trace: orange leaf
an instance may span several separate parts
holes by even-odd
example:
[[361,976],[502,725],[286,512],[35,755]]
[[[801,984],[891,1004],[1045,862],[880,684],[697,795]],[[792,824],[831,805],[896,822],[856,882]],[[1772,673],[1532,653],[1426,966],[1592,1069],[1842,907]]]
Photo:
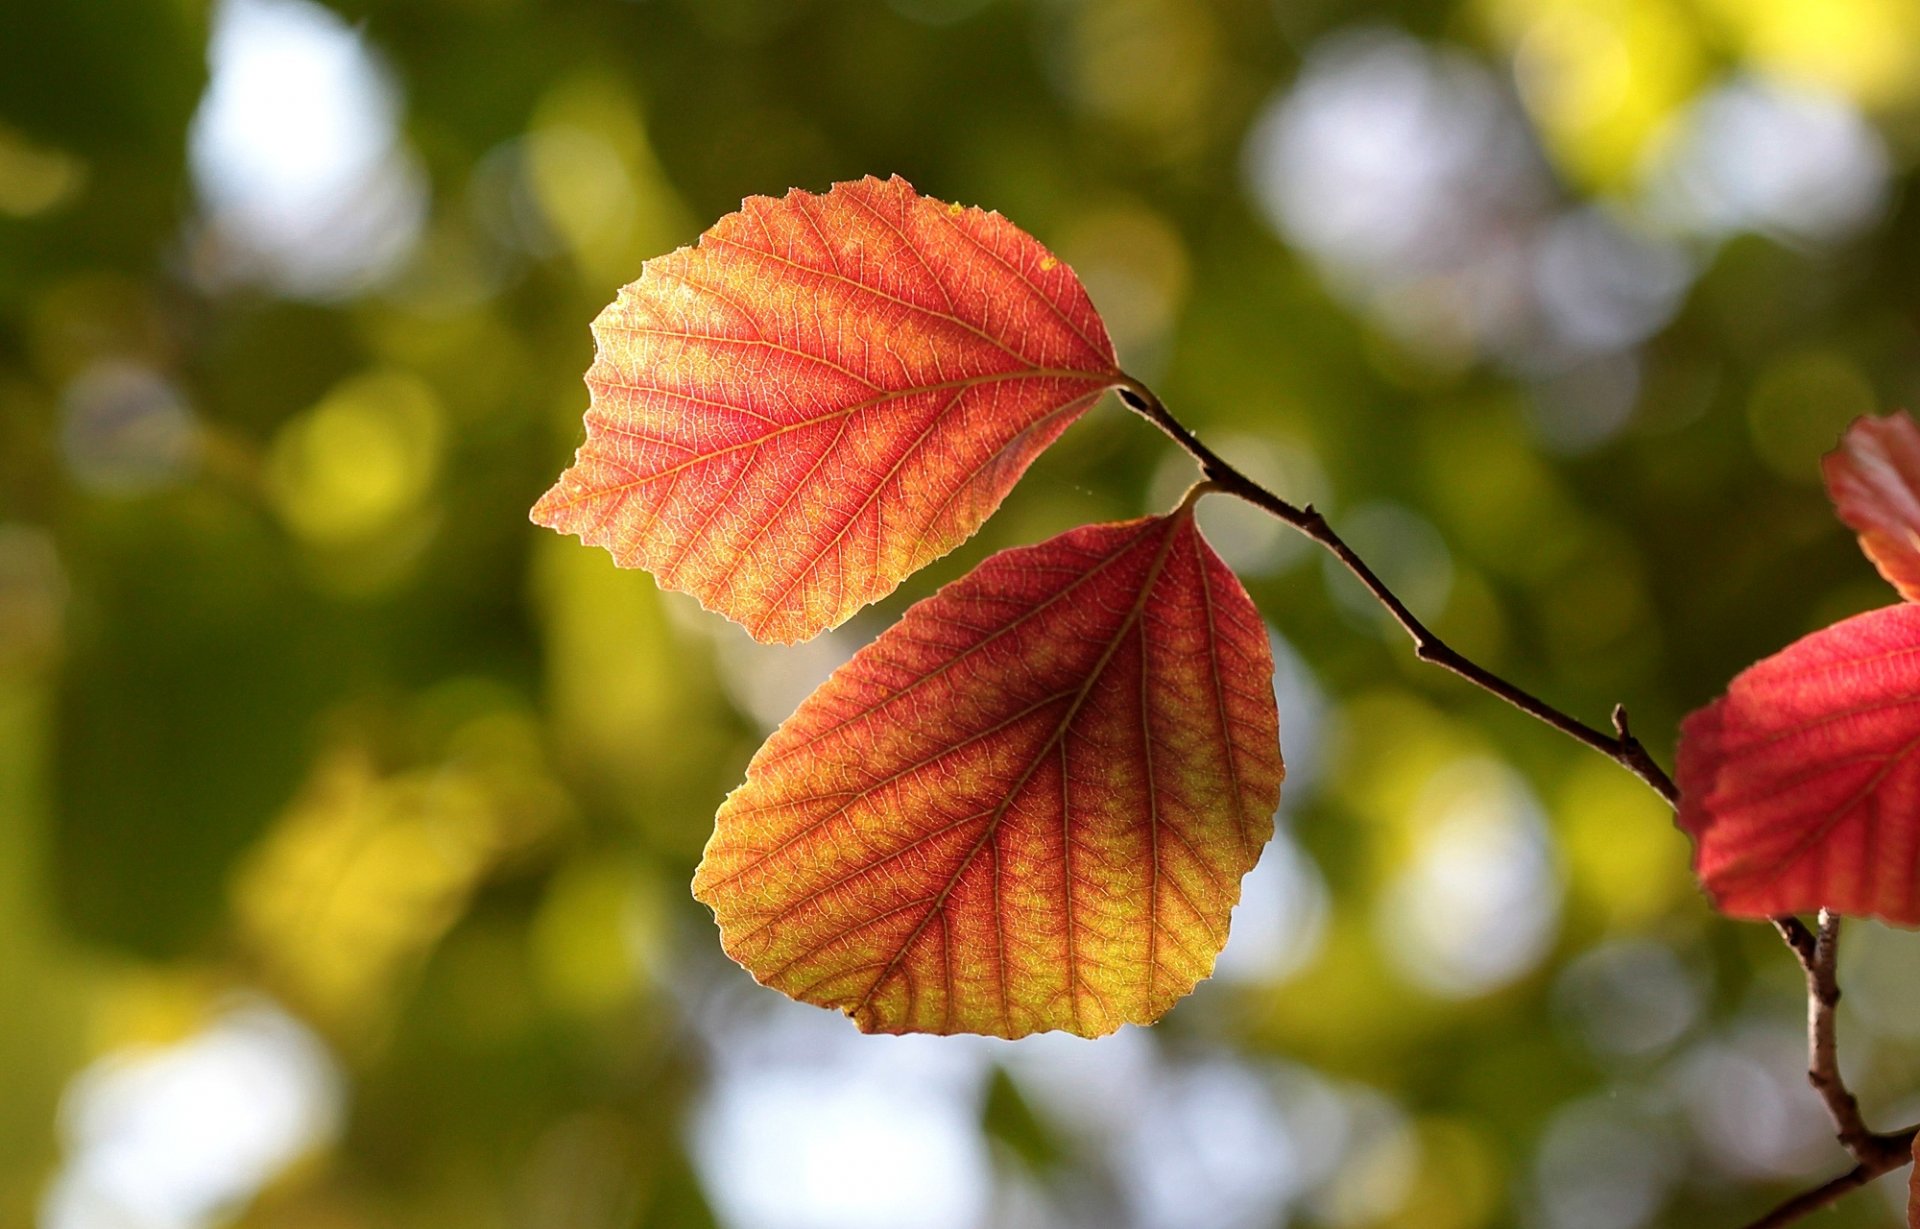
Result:
[[838,184],[828,193],[749,198],[690,247],[650,261],[593,324],[599,353],[586,378],[593,397],[575,463],[533,509],[534,521],[607,548],[620,566],[643,567],[768,641],[795,643],[834,626],[973,534],[1037,455],[1120,376],[1103,324],[1074,273],[1001,215],[922,198],[898,177]]
[[1081,528],[1034,547],[1005,551],[913,609],[817,690],[753,758],[744,784],[724,803],[693,887],[714,910],[727,951],[764,983],[802,1000],[846,1011],[864,1031],[975,1032],[1010,1037],[1059,1028],[1090,1037],[1157,1018],[1212,970],[1245,874],[1271,835],[1282,775],[1269,643],[1253,603],[1183,509],[1167,517]]
[[1722,699],[1690,716],[1683,724],[1677,775],[1681,793],[1678,823],[1695,841],[1695,872],[1722,912],[1752,919],[1824,909],[1920,926],[1920,606],[1902,603],[1854,617],[1808,636],[1737,676]]
[[1920,601],[1920,427],[1904,412],[1883,418],[1861,417],[1850,426],[1839,447],[1822,460],[1829,493],[1842,520],[1859,534],[1861,545],[1883,575],[1908,601]]

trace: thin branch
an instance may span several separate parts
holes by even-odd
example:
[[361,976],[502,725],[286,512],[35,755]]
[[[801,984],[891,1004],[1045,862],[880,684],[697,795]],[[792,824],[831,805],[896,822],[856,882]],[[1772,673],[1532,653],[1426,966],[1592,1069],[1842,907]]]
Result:
[[1915,1131],[1910,1130],[1888,1139],[1906,1138],[1906,1152],[1902,1155],[1890,1155],[1871,1162],[1862,1162],[1846,1173],[1817,1187],[1790,1198],[1750,1224],[1744,1229],[1780,1229],[1832,1204],[1844,1196],[1911,1161],[1911,1142]]
[[1809,1082],[1823,1100],[1835,1126],[1837,1138],[1858,1160],[1866,1161],[1880,1144],[1880,1138],[1865,1124],[1857,1099],[1847,1087],[1837,1061],[1836,1009],[1841,996],[1836,974],[1837,954],[1841,918],[1830,910],[1820,911],[1812,959],[1803,961],[1808,991]]
[[1611,735],[1568,714],[1459,653],[1426,626],[1311,505],[1298,507],[1262,486],[1215,453],[1177,419],[1147,386],[1130,378],[1118,390],[1123,402],[1157,427],[1194,458],[1215,489],[1248,502],[1302,532],[1328,550],[1369,591],[1413,640],[1417,657],[1449,671],[1619,763],[1640,778],[1670,806],[1677,806],[1678,792],[1674,782],[1630,730],[1625,708],[1615,708]]
[[[1436,664],[1612,759],[1639,777],[1667,804],[1678,809],[1679,793],[1675,782],[1632,733],[1625,707],[1617,706],[1612,715],[1612,735],[1587,724],[1460,654],[1425,625],[1311,505],[1296,506],[1253,480],[1210,449],[1143,384],[1128,377],[1118,390],[1121,400],[1172,439],[1198,463],[1205,480],[1188,497],[1209,489],[1240,498],[1304,533],[1329,551],[1378,601],[1410,637],[1421,660]],[[1838,1067],[1835,1010],[1840,994],[1835,971],[1840,917],[1823,909],[1815,932],[1794,916],[1778,917],[1772,922],[1806,973],[1809,999],[1809,1081],[1825,1103],[1839,1139],[1857,1163],[1851,1171],[1780,1205],[1747,1229],[1777,1229],[1829,1204],[1880,1176],[1911,1162],[1917,1127],[1893,1133],[1876,1133],[1867,1126],[1855,1097],[1846,1086]]]
[[1890,1133],[1874,1132],[1867,1124],[1854,1094],[1848,1088],[1838,1065],[1836,1016],[1841,994],[1836,974],[1841,917],[1830,910],[1821,910],[1814,930],[1794,917],[1774,918],[1774,924],[1802,964],[1808,991],[1808,1081],[1824,1102],[1839,1141],[1857,1161],[1853,1170],[1783,1203],[1747,1229],[1770,1229],[1787,1224],[1833,1202],[1853,1190],[1912,1162],[1917,1126]]
[[1787,915],[1772,919],[1772,923],[1783,939],[1798,958],[1804,970],[1810,968],[1816,957],[1817,940],[1812,931],[1795,916]]

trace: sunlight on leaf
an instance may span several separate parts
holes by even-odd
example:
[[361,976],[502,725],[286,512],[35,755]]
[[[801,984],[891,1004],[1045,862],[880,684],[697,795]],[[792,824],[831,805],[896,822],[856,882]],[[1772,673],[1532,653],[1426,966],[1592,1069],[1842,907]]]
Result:
[[1156,1019],[1213,969],[1244,876],[1271,835],[1282,775],[1269,641],[1250,599],[1183,510],[1167,517],[1080,528],[1037,546],[1004,552],[925,602],[831,677],[754,757],[746,782],[725,803],[695,881],[695,894],[714,909],[727,951],[765,983],[796,998],[845,1011],[867,1032],[978,1032],[1010,1037],[1059,1028],[1090,1037]]
[[1678,768],[1681,801],[1678,823],[1695,841],[1695,872],[1721,912],[1756,919],[1823,908],[1920,926],[1920,732],[1920,607],[1901,605],[1861,614],[1806,637],[1736,677],[1726,696],[1688,718],[1683,726]]
[[832,627],[974,533],[1036,456],[1119,377],[1107,332],[1073,272],[1000,215],[919,197],[905,181],[865,179],[816,195],[796,190],[781,200],[755,196],[706,232],[697,246],[654,259],[594,323],[599,356],[586,376],[593,398],[576,462],[533,510],[534,521],[607,548],[620,566],[643,567],[769,642],[796,643]]

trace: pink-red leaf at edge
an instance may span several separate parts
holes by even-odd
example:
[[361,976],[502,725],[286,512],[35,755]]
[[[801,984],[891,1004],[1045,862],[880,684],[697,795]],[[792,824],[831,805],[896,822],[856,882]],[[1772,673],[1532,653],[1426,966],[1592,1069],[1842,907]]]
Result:
[[1913,1146],[1914,1164],[1909,1176],[1908,1229],[1920,1229],[1920,1136],[1916,1136]]
[[1908,1229],[1920,1229],[1920,1136],[1916,1136],[1913,1146],[1914,1164],[1909,1176]]
[[1211,971],[1245,874],[1270,836],[1282,776],[1269,644],[1253,603],[1183,509],[1168,517],[1081,528],[1033,547],[1005,551],[912,610],[813,693],[752,760],[745,783],[725,802],[695,880],[695,894],[714,909],[727,951],[764,983],[799,999],[846,1011],[864,1031],[976,1032],[1012,1037],[1056,1028],[1090,1036],[1155,1019]]
[[1920,427],[1904,412],[1882,418],[1862,417],[1851,425],[1838,448],[1824,458],[1823,469],[1828,489],[1840,518],[1859,535],[1862,547],[1882,574],[1909,601],[1920,600]]
[[1679,823],[1695,842],[1695,872],[1719,908],[1730,915],[1757,919],[1824,908],[1920,926],[1920,606],[1902,604],[1859,615],[1808,636],[1737,676],[1724,697],[1689,717],[1683,726],[1678,767]]
[[769,642],[800,642],[840,622],[973,534],[1036,456],[1120,376],[1106,331],[1076,276],[1032,238],[999,215],[918,196],[906,181],[868,178],[818,195],[796,190],[779,200],[754,196],[702,235],[699,244],[650,261],[597,320],[585,438],[574,463],[532,511],[535,521],[608,549],[621,566],[643,567]]

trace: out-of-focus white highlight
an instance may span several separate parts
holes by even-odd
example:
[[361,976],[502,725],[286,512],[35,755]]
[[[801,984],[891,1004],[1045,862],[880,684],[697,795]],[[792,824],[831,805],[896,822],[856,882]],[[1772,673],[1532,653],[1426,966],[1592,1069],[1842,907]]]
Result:
[[1324,1171],[1330,1158],[1309,1156],[1318,1141],[1300,1141],[1271,1090],[1236,1062],[1216,1061],[1167,1068],[1159,1077],[1153,1113],[1139,1116],[1120,1142],[1117,1159],[1123,1182],[1132,1195],[1139,1223],[1146,1229],[1255,1229],[1273,1224],[1310,1176],[1306,1161],[1315,1160]]
[[1256,867],[1243,878],[1241,900],[1233,911],[1228,943],[1216,962],[1214,977],[1227,982],[1275,984],[1304,969],[1321,951],[1331,907],[1330,891],[1316,862],[1293,838],[1286,820],[1314,790],[1328,710],[1326,698],[1307,663],[1278,632],[1269,627],[1269,640],[1275,663],[1274,686],[1287,771],[1275,834]]
[[763,732],[771,733],[867,641],[874,637],[870,621],[862,618],[797,645],[764,644],[753,639],[740,625],[695,608],[691,599],[671,602],[674,617],[687,616],[686,626],[712,639],[721,685],[734,706],[754,720]]
[[148,367],[120,360],[103,360],[86,366],[62,391],[61,447],[69,469],[80,486],[99,494],[130,496],[158,491],[189,478],[199,460],[201,443],[199,422],[176,388]]
[[1332,291],[1409,350],[1443,369],[1491,359],[1531,383],[1533,419],[1542,443],[1568,453],[1591,449],[1614,437],[1628,422],[1640,392],[1638,347],[1671,319],[1719,243],[1737,232],[1758,232],[1801,245],[1839,241],[1874,221],[1886,208],[1890,159],[1884,142],[1864,116],[1846,101],[1757,76],[1734,76],[1707,89],[1673,120],[1670,133],[1652,148],[1637,182],[1607,201],[1582,205],[1554,176],[1513,90],[1468,53],[1380,28],[1336,33],[1310,48],[1298,80],[1277,94],[1250,130],[1243,153],[1248,188],[1278,232],[1316,265]]
[[[1308,1209],[1319,1224],[1370,1224],[1399,1209],[1413,1177],[1419,1150],[1403,1111],[1370,1089],[1335,1082],[1303,1067],[1223,1054],[1167,1055],[1139,1030],[1128,1029],[1095,1044],[1051,1033],[1002,1047],[1003,1061],[1025,1095],[1055,1128],[1109,1159],[1132,1224],[1147,1229],[1246,1229],[1284,1223],[1296,1209]],[[1073,1222],[1104,1225],[1114,1220],[1092,1217]]]
[[1580,358],[1636,344],[1669,318],[1694,275],[1691,263],[1677,244],[1651,234],[1618,211],[1566,207],[1514,97],[1481,65],[1462,52],[1432,48],[1397,32],[1373,30],[1338,35],[1314,48],[1296,85],[1276,98],[1249,137],[1245,159],[1251,187],[1280,232],[1318,262],[1333,288],[1408,345],[1445,361],[1489,354],[1527,375],[1554,371]]
[[1640,1112],[1632,1102],[1613,1097],[1572,1103],[1555,1112],[1540,1142],[1534,1165],[1534,1186],[1543,1224],[1549,1229],[1634,1229],[1654,1219],[1680,1175],[1684,1150],[1652,1115]]
[[1704,995],[1697,979],[1669,948],[1649,939],[1633,938],[1611,941],[1581,954],[1562,970],[1555,987],[1555,1005],[1560,1016],[1593,1053],[1610,1058],[1643,1059],[1665,1052],[1697,1024],[1704,1010]]
[[1547,952],[1558,929],[1561,888],[1540,806],[1514,771],[1498,761],[1477,758],[1457,761],[1435,774],[1416,803],[1410,826],[1417,841],[1410,864],[1388,885],[1377,918],[1382,949],[1409,982],[1446,997],[1470,997],[1496,989],[1532,969]]
[[1720,1171],[1741,1180],[1807,1176],[1819,1171],[1832,1147],[1832,1129],[1817,1099],[1809,1094],[1805,1080],[1806,1045],[1803,1035],[1784,1021],[1765,1025],[1739,1027],[1695,1046],[1684,1058],[1675,1079],[1700,1150]]
[[1761,78],[1742,77],[1704,94],[1683,120],[1679,134],[1657,166],[1654,205],[1681,226],[1710,236],[1745,230],[1801,242],[1829,241],[1851,234],[1875,220],[1885,205],[1890,161],[1883,141],[1862,115],[1842,99],[1790,87]]
[[1304,968],[1319,953],[1324,941],[1330,905],[1328,888],[1314,860],[1283,830],[1278,830],[1255,869],[1242,880],[1242,898],[1233,912],[1228,943],[1216,962],[1214,977],[1222,981],[1269,984],[1281,982]]
[[[1369,1225],[1401,1208],[1419,1164],[1419,1144],[1404,1110],[1378,1091],[1326,1078],[1310,1069],[1209,1048],[1171,1055],[1143,1029],[1128,1027],[1095,1042],[1053,1032],[1010,1042],[984,1038],[862,1036],[835,1013],[773,997],[732,976],[688,997],[689,1020],[710,1043],[712,1077],[690,1116],[691,1151],[703,1185],[726,1229],[969,1229],[982,1224],[1201,1229],[1247,1229],[1281,1223],[1300,1208],[1327,1225]],[[1100,1176],[1094,1186],[1057,1191],[990,1146],[981,1129],[987,1083],[997,1064],[1067,1152]]]
[[734,1017],[725,1023],[714,1052],[717,1068],[693,1118],[693,1155],[707,1191],[729,1229],[970,1229],[981,1221],[991,1183],[990,1159],[977,1127],[988,1060],[982,1045],[953,1037],[861,1037],[842,1017],[783,1000],[751,1018]]
[[216,13],[210,48],[211,79],[189,137],[191,164],[206,216],[211,268],[202,271],[216,280],[267,280],[289,294],[323,297],[353,291],[393,269],[412,247],[425,213],[425,176],[399,141],[397,94],[360,35],[329,10],[305,0],[223,0]]
[[1468,255],[1482,218],[1501,209],[1526,214],[1542,190],[1540,175],[1525,156],[1515,111],[1503,105],[1488,74],[1464,55],[1433,52],[1407,36],[1379,30],[1338,34],[1315,47],[1295,84],[1266,113],[1250,137],[1248,169],[1256,195],[1286,234],[1327,261],[1335,275],[1357,289],[1397,275],[1428,273]]
[[78,1074],[66,1092],[60,1119],[67,1157],[42,1203],[42,1229],[197,1229],[224,1221],[295,1159],[328,1141],[338,1129],[343,1092],[341,1075],[327,1050],[309,1030],[274,1006],[257,1002],[236,1006],[200,1033],[170,1047],[112,1053]]

